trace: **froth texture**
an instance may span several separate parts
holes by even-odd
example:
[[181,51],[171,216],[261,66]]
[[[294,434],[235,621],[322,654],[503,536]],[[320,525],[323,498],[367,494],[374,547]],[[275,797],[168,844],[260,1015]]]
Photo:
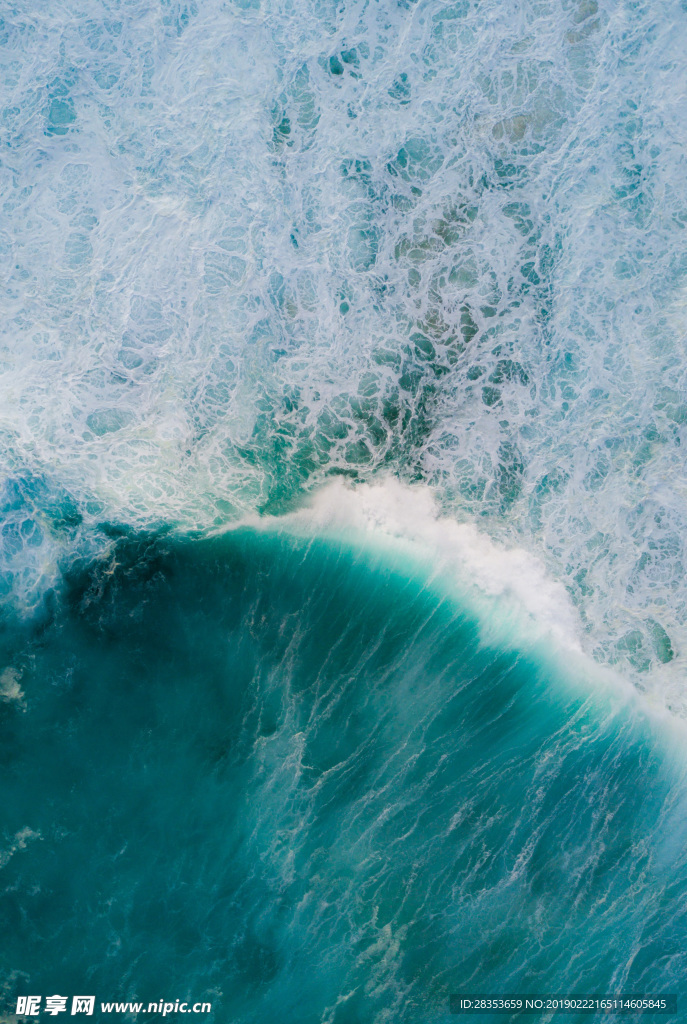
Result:
[[684,489],[681,485],[687,404],[684,393],[685,229],[687,222],[683,56],[687,13],[680,2],[345,2],[90,2],[8,5],[0,25],[3,65],[0,261],[9,285],[2,324],[0,396],[5,591],[31,603],[53,577],[64,552],[93,548],[92,529],[107,522],[215,527],[255,510],[278,514],[333,472],[366,481],[381,471],[432,486],[445,512],[539,555],[576,602],[590,653],[640,674],[675,662],[684,644]]

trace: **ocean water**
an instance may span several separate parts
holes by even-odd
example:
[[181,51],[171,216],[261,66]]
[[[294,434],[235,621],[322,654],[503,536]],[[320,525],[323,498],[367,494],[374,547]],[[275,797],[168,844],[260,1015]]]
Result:
[[687,2],[680,0],[75,0],[45,4],[7,0],[0,11],[0,629],[1,633],[0,984],[8,1006],[27,991],[95,990],[102,999],[210,999],[216,1022],[446,1020],[451,991],[684,991],[687,663],[686,347],[687,281]]
[[108,560],[73,567],[59,602],[22,635],[16,624],[2,636],[17,686],[2,718],[3,819],[11,844],[3,856],[2,969],[6,987],[28,992],[95,992],[99,999],[208,999],[217,1021],[447,1021],[450,992],[684,992],[687,875],[685,769],[681,738],[629,701],[624,691],[552,660],[548,645],[490,633],[444,581],[428,579],[426,564],[405,549],[244,527],[208,540],[134,533],[117,538]]

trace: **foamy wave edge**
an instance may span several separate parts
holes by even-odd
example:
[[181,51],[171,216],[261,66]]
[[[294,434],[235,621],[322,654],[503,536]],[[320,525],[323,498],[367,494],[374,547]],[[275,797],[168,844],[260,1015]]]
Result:
[[551,577],[543,561],[523,548],[502,546],[471,522],[459,522],[442,513],[431,488],[423,484],[406,484],[393,477],[359,485],[338,479],[315,491],[303,507],[278,517],[250,515],[224,529],[230,531],[247,526],[264,532],[281,531],[303,537],[328,536],[402,557],[423,570],[429,580],[475,611],[484,641],[526,650],[534,647],[557,668],[557,673],[576,686],[584,680],[590,692],[630,703],[653,720],[657,718],[682,735],[687,727],[686,709],[668,704],[665,693],[655,686],[642,691],[620,672],[599,664],[583,649],[581,620],[563,583]]

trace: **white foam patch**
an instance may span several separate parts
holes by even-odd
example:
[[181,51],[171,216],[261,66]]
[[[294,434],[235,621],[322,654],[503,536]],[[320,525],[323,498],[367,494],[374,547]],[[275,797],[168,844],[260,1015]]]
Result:
[[14,836],[12,841],[7,849],[0,851],[0,869],[4,867],[16,853],[26,848],[29,842],[42,838],[40,832],[36,832],[27,826],[19,830]]
[[[5,150],[0,171],[4,199],[0,262],[7,285],[0,333],[0,469],[3,479],[50,478],[71,493],[85,522],[210,529],[257,509],[276,514],[335,470],[369,481],[384,471],[431,485],[455,520],[481,522],[509,548],[536,552],[570,593],[584,625],[584,646],[595,658],[645,678],[675,679],[687,641],[687,508],[683,486],[687,420],[684,318],[687,187],[682,69],[687,24],[682,0],[620,5],[609,0],[380,3],[294,0],[123,1],[118,14],[106,0],[88,0],[75,18],[69,5],[51,5],[37,18],[29,0],[14,0],[2,21]],[[0,592],[34,605],[73,542],[45,519],[42,496],[20,503],[10,493],[1,505]]]
[[469,522],[461,523],[441,514],[431,489],[422,485],[410,486],[391,477],[381,482],[354,487],[340,480],[331,483],[316,493],[307,508],[278,520],[291,529],[324,532],[353,531],[377,542],[392,541],[410,546],[415,556],[430,562],[437,574],[451,577],[461,589],[476,588],[488,597],[506,599],[505,607],[515,611],[515,628],[523,629],[524,618],[529,622],[529,637],[550,635],[556,642],[581,654],[579,618],[563,585],[551,577],[540,559],[522,548],[502,546]]
[[687,715],[684,697],[684,667],[677,665],[665,666],[648,677],[646,686],[638,688],[627,674],[594,661],[585,649],[581,619],[564,585],[552,577],[542,560],[524,548],[500,544],[471,522],[460,523],[443,513],[432,489],[424,485],[408,485],[390,477],[371,484],[353,485],[339,478],[317,491],[304,508],[279,518],[250,516],[241,523],[260,530],[283,530],[301,536],[327,535],[342,539],[354,546],[381,548],[393,559],[395,554],[427,574],[428,582],[451,591],[477,615],[483,640],[524,650],[535,644],[541,656],[557,666],[556,675],[574,687],[584,686],[591,697],[602,697],[609,707],[635,707],[644,719],[658,723],[660,735],[679,753],[683,749]]
[[10,703],[14,703],[25,709],[24,693],[21,689],[19,682],[21,674],[18,670],[12,667],[7,667],[0,675],[0,700]]

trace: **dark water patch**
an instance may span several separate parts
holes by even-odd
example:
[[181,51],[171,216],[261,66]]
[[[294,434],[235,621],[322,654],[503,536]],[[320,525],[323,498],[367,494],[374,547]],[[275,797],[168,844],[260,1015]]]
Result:
[[687,922],[681,898],[686,878],[682,777],[646,724],[594,697],[588,683],[573,688],[534,655],[483,643],[477,618],[398,562],[321,539],[298,539],[243,530],[212,540],[179,541],[169,536],[116,535],[107,557],[71,571],[41,634],[5,632],[5,664],[16,668],[23,699],[0,701],[2,877],[0,966],[21,992],[96,992],[99,999],[208,999],[218,1021],[432,1021],[448,1019],[448,993],[466,991],[682,990]]

